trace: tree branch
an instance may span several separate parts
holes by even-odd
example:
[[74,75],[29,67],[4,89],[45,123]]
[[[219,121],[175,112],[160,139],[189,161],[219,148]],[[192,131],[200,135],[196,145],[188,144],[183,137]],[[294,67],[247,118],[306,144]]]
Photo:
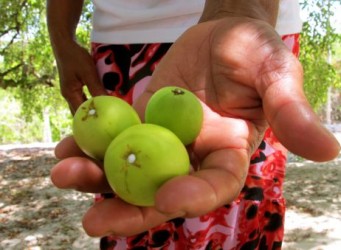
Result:
[[11,72],[17,69],[22,66],[23,66],[23,63],[20,63],[15,66],[11,67],[12,68],[5,70],[7,71],[1,72],[0,73],[0,77],[2,78]]

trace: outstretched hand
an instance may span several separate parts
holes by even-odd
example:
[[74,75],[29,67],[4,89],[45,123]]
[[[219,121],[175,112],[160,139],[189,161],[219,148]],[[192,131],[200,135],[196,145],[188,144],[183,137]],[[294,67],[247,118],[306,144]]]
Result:
[[[128,204],[117,198],[109,199],[94,204],[88,211],[83,220],[84,227],[88,234],[94,236],[101,236],[110,234],[126,236],[136,234],[176,217],[190,217],[202,215],[234,200],[242,190],[249,165],[250,157],[262,140],[265,130],[270,126],[282,144],[294,153],[314,161],[324,161],[332,159],[338,155],[340,146],[334,137],[322,126],[306,100],[302,86],[303,79],[301,66],[297,60],[285,46],[272,27],[264,22],[245,18],[232,17],[196,25],[190,29],[176,41],[158,66],[147,88],[134,105],[142,118],[147,101],[155,91],[166,85],[176,85],[190,90],[202,100],[204,111],[204,123],[201,133],[189,150],[192,162],[198,170],[187,176],[176,177],[165,183],[157,192],[155,207],[138,207]],[[56,147],[56,156],[62,159],[52,170],[51,177],[56,186],[62,188],[71,188],[86,192],[110,192],[101,165],[83,156],[72,138],[67,138]]]

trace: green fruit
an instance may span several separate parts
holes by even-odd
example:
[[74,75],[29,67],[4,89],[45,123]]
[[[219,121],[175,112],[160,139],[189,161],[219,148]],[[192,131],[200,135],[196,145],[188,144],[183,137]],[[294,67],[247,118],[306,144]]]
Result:
[[177,135],[184,145],[188,145],[194,141],[200,132],[203,121],[203,110],[200,102],[196,96],[191,92],[185,89],[171,86],[172,87],[165,87],[154,93],[147,104],[145,115],[145,122],[159,125],[167,128]]
[[106,149],[114,138],[125,129],[133,125],[140,124],[141,122],[139,117],[135,110],[126,102],[116,97],[110,96],[97,96],[85,101],[77,110],[73,119],[73,135],[77,144],[86,154],[95,159],[99,160],[103,160]]
[[189,157],[186,148],[178,138],[172,132],[165,128],[151,124],[140,124],[128,128],[116,137],[109,146],[106,152],[104,160],[104,168],[107,179],[114,192],[122,199],[129,203],[139,206],[153,206],[155,194],[162,184],[173,177],[188,174],[190,169]]

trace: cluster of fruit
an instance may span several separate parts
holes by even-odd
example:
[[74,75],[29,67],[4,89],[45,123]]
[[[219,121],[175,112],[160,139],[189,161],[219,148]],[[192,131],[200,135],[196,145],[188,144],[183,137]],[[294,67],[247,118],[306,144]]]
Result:
[[116,194],[122,199],[129,203],[140,206],[154,206],[154,197],[156,192],[163,183],[176,176],[189,174],[190,162],[186,147],[194,141],[201,130],[203,119],[203,110],[200,102],[194,94],[185,89],[177,87],[164,87],[153,94],[146,106],[144,123],[142,123],[135,109],[123,100],[112,96],[97,96],[86,101],[80,106],[75,114],[73,122],[73,135],[79,147],[89,156],[104,163],[104,169],[108,182]]

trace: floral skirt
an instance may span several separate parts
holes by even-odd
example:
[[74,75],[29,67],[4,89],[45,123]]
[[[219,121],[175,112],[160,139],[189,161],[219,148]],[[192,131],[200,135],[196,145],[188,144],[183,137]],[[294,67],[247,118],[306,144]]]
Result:
[[[130,249],[140,249],[187,250],[221,249],[225,250],[236,249],[281,249],[284,230],[285,202],[282,192],[284,178],[285,174],[286,150],[278,141],[270,129],[268,129],[261,144],[251,159],[247,178],[243,190],[235,201],[205,215],[195,218],[178,218],[171,220],[138,235],[127,237],[108,236],[101,239],[100,244],[100,249],[117,249],[121,250]],[[160,60],[170,47],[171,43],[155,44],[141,44],[115,45],[92,43],[92,52],[100,77],[105,87],[111,95],[117,96],[125,100],[131,104],[148,83],[152,73]],[[283,41],[297,57],[299,51],[298,34],[282,36]],[[105,196],[98,196],[97,200],[103,199]],[[107,194],[105,198],[110,198]]]

